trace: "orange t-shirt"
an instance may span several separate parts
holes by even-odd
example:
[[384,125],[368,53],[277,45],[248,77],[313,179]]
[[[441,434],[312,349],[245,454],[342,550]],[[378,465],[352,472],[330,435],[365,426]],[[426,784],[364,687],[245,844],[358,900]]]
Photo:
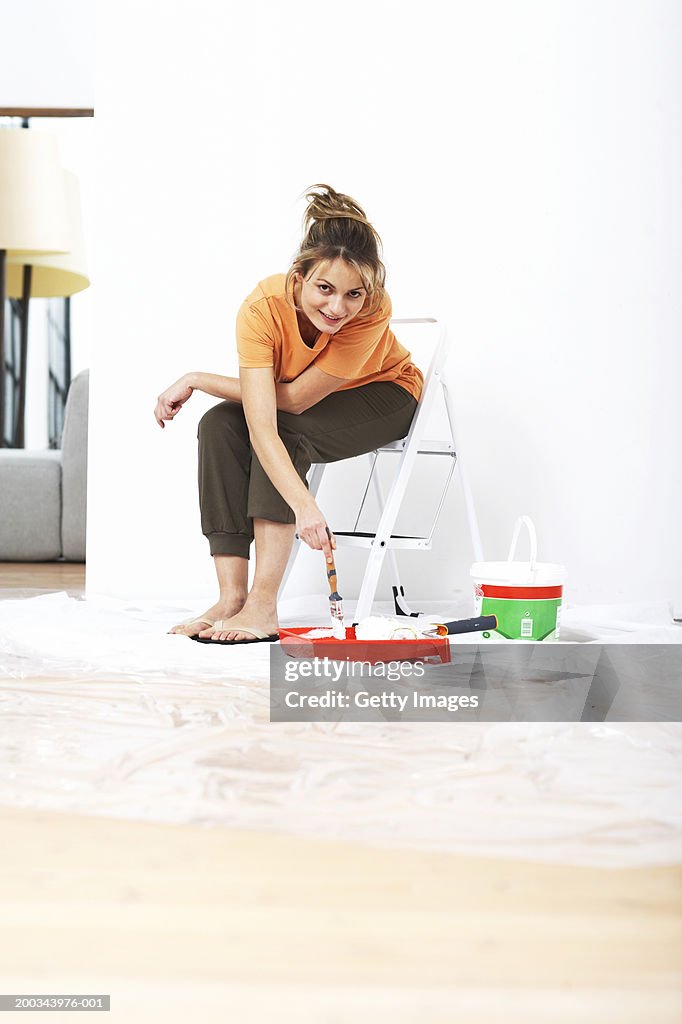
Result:
[[418,400],[423,386],[423,374],[411,361],[410,354],[398,341],[390,328],[391,302],[387,294],[381,307],[370,317],[363,318],[361,312],[335,334],[322,333],[311,348],[301,338],[295,309],[287,301],[285,293],[286,274],[277,274],[263,279],[242,303],[237,316],[237,343],[240,368],[273,367],[276,382],[291,382],[313,364],[326,373],[345,380],[338,390],[354,388],[376,381],[392,381],[403,387]]

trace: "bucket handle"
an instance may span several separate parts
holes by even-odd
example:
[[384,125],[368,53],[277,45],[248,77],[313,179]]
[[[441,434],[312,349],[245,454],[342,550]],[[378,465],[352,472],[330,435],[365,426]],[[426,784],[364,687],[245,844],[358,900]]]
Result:
[[537,549],[537,538],[535,528],[533,522],[530,517],[525,515],[519,517],[516,521],[508,557],[509,562],[513,561],[519,536],[522,526],[526,526],[529,535],[530,549],[530,572],[534,575],[536,571]]

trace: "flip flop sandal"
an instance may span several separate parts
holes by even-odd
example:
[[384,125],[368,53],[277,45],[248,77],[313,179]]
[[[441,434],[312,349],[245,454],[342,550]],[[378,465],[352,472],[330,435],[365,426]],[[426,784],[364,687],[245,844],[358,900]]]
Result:
[[[189,619],[185,620],[178,624],[180,626],[184,626],[191,625],[195,623],[203,623],[205,629],[207,625],[210,628],[214,626],[215,622],[206,618],[200,617],[190,617]],[[179,633],[181,634],[170,634],[170,630],[168,635],[177,635],[186,636],[187,634]]]
[[[230,627],[230,630],[247,632],[253,634],[253,639],[231,640],[215,640],[211,638],[203,638],[196,635],[190,638],[200,643],[226,645],[236,645],[257,643],[264,642],[277,642],[279,639],[279,633],[271,634],[267,634],[257,629],[247,626],[240,625]],[[211,625],[219,631],[220,631],[219,623],[225,620],[218,620]]]

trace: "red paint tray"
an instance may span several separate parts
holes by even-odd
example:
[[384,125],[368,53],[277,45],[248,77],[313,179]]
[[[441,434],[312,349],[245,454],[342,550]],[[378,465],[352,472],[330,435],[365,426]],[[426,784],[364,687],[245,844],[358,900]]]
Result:
[[281,647],[289,657],[306,659],[327,657],[333,660],[362,661],[371,663],[399,661],[424,661],[450,663],[450,645],[447,637],[385,640],[357,640],[354,627],[346,627],[346,641],[331,637],[308,638],[303,635],[323,626],[304,627],[280,628],[279,633]]

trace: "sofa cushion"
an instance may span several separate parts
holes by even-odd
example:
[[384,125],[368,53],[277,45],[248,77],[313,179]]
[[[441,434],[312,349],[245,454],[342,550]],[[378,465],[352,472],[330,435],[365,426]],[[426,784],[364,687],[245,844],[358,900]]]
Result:
[[33,451],[2,449],[0,453],[0,561],[45,561],[59,558],[61,554],[61,453],[57,451]]

